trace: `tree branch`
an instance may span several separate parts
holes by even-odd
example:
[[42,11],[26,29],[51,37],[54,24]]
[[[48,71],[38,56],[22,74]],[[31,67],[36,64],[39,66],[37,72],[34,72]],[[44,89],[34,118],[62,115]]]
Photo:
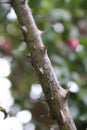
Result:
[[55,75],[50,61],[48,57],[46,48],[45,48],[41,39],[40,32],[39,30],[38,30],[33,17],[32,14],[32,12],[27,3],[26,0],[11,0],[11,4],[17,15],[21,30],[22,30],[24,37],[25,40],[27,44],[29,51],[29,55],[28,53],[30,60],[31,58],[31,63],[35,70],[38,76],[44,92],[47,100],[47,102],[49,106],[51,114],[54,120],[56,120],[60,129],[61,130],[76,130],[76,128],[72,118],[70,114],[69,109],[67,103],[67,99],[68,91],[63,89],[59,84],[59,83]]

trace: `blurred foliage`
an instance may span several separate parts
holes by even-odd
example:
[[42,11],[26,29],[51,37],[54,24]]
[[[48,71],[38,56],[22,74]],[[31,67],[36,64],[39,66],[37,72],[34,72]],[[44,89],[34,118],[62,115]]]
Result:
[[[71,113],[75,121],[76,125],[79,130],[85,130],[87,126],[87,14],[86,16],[87,11],[86,0],[37,0],[29,0],[29,4],[32,10],[34,18],[38,27],[43,33],[42,38],[44,43],[47,48],[49,57],[50,57],[55,72],[61,85],[65,88],[66,88],[68,83],[72,80],[78,87],[79,91],[70,91],[69,102]],[[20,30],[17,19],[13,20],[8,18],[8,15],[11,9],[12,8],[8,5],[2,4],[0,6],[0,57],[12,57],[11,68],[11,73],[8,78],[11,80],[12,84],[12,92],[14,99],[15,100],[14,105],[18,105],[21,109],[29,109],[32,113],[33,116],[32,121],[36,126],[36,130],[47,130],[51,128],[51,127],[54,123],[51,118],[49,114],[49,110],[47,104],[42,102],[41,99],[33,99],[30,97],[30,93],[32,84],[37,83],[38,83],[38,79],[36,74],[34,71],[25,55],[27,54],[28,50],[26,46],[25,42],[23,42],[23,36]],[[74,86],[70,85],[73,87],[76,87]],[[12,112],[11,115],[13,115]]]

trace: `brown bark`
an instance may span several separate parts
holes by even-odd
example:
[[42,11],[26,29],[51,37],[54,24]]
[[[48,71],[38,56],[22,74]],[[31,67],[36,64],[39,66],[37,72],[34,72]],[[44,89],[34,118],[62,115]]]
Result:
[[41,84],[49,106],[51,114],[54,120],[56,120],[57,123],[60,129],[61,130],[76,130],[76,128],[70,113],[67,102],[68,92],[68,90],[65,90],[60,86],[58,81],[54,73],[53,68],[47,54],[47,51],[41,39],[40,32],[37,27],[35,23],[34,18],[33,18],[31,10],[28,5],[26,0],[11,0],[11,5],[15,11],[17,15],[19,24],[23,33],[24,37],[25,42],[26,41],[28,49],[29,49],[29,53],[28,56],[30,60],[31,58],[31,63],[35,70],[39,78]]

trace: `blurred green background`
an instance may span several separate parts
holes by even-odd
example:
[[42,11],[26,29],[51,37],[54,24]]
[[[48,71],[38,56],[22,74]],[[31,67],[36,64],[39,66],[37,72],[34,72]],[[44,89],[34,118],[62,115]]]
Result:
[[[47,48],[48,55],[51,60],[55,73],[61,85],[65,88],[70,87],[70,93],[68,101],[71,113],[76,125],[79,130],[85,130],[87,126],[87,9],[86,0],[29,0],[29,4],[32,10],[33,15],[36,23],[39,29],[43,32],[42,37],[44,44]],[[54,123],[51,118],[49,113],[49,109],[46,103],[42,103],[41,99],[44,95],[41,87],[38,83],[38,78],[36,74],[29,61],[25,55],[27,54],[28,50],[26,44],[23,40],[23,36],[18,24],[17,18],[12,9],[10,5],[4,4],[0,4],[0,92],[1,90],[0,96],[3,92],[3,94],[0,98],[0,105],[5,108],[6,108],[9,114],[9,119],[19,121],[22,128],[18,128],[18,130],[52,130]],[[4,95],[4,91],[7,92],[2,88],[4,88],[4,84],[8,81],[9,82],[7,96]],[[2,130],[14,130],[15,126],[12,126],[7,129]],[[6,65],[9,67],[7,72]],[[5,84],[5,88],[8,86]]]

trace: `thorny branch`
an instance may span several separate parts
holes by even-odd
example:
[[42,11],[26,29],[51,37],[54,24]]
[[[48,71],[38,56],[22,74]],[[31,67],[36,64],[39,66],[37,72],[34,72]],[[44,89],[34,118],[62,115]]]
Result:
[[37,74],[39,78],[41,84],[49,106],[51,114],[53,118],[57,123],[59,127],[60,130],[76,130],[76,128],[72,118],[68,107],[67,100],[68,90],[63,89],[59,84],[59,83],[54,73],[53,68],[50,61],[48,56],[47,53],[46,48],[45,48],[40,35],[40,32],[37,27],[35,23],[34,19],[32,15],[32,12],[26,0],[11,0],[6,3],[10,3],[13,8],[15,11],[16,12],[19,24],[24,36],[24,40],[26,41],[28,49],[29,49],[29,53],[28,53],[30,60],[31,58],[31,63]]

